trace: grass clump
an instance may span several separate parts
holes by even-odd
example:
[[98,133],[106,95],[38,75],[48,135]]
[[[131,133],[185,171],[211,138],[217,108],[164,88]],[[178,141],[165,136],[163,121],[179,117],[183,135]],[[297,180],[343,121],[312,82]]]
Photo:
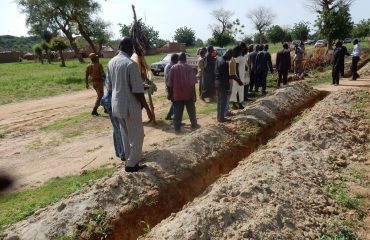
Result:
[[83,186],[88,183],[112,174],[116,170],[113,166],[99,169],[85,172],[84,174],[64,177],[59,177],[51,179],[42,185],[38,187],[20,192],[13,193],[5,196],[0,197],[0,204],[1,208],[0,215],[0,233],[6,225],[15,223],[34,213],[34,212],[42,207],[52,204],[78,190]]

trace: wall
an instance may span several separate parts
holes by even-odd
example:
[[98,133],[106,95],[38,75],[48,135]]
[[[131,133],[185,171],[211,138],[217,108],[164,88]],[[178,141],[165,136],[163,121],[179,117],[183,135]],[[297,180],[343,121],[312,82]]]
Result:
[[0,52],[0,63],[4,63],[19,62],[21,57],[20,52],[16,52],[12,51],[13,52]]

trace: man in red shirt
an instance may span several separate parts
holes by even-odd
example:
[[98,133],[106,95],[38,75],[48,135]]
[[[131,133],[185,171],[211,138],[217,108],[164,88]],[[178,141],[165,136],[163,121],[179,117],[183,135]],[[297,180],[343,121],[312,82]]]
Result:
[[190,119],[192,128],[194,129],[198,127],[196,116],[195,102],[196,102],[195,84],[197,83],[196,75],[194,71],[190,65],[186,64],[186,56],[184,52],[179,55],[179,62],[172,66],[169,76],[168,83],[170,97],[173,102],[174,108],[174,127],[176,132],[180,132],[181,123],[183,114],[184,107],[185,105]]

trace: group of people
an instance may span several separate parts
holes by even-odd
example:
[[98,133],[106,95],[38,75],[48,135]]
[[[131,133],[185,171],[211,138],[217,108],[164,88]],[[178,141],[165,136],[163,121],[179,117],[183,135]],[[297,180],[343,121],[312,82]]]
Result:
[[357,38],[353,42],[354,47],[351,55],[349,53],[347,49],[343,44],[342,41],[337,41],[335,45],[335,48],[333,52],[332,65],[332,85],[334,85],[338,86],[339,84],[340,76],[344,77],[344,68],[345,56],[352,56],[351,68],[352,76],[352,80],[354,81],[358,79],[360,77],[358,73],[357,74],[358,63],[360,59],[361,51],[361,47]]
[[[258,92],[260,87],[263,95],[267,93],[266,89],[268,72],[274,73],[268,45],[247,45],[243,42],[232,49],[226,51],[223,56],[219,56],[212,46],[201,49],[197,75],[190,65],[186,63],[186,53],[175,54],[171,55],[171,61],[165,68],[164,73],[167,97],[172,102],[165,120],[174,120],[174,128],[177,133],[181,131],[183,112],[185,107],[193,129],[199,128],[197,121],[195,103],[197,101],[196,86],[199,80],[199,95],[204,102],[207,97],[210,101],[217,101],[217,122],[224,122],[231,121],[226,117],[231,114],[229,110],[230,102],[233,109],[244,109],[243,103],[248,100],[248,92]],[[99,115],[97,110],[100,105],[104,106],[104,111],[109,114],[113,128],[113,136],[116,156],[126,162],[125,171],[135,173],[146,166],[138,164],[141,158],[144,135],[142,119],[142,107],[146,110],[149,120],[154,118],[144,96],[144,84],[140,74],[139,67],[135,61],[130,58],[134,52],[134,44],[132,38],[124,37],[120,42],[118,54],[108,62],[106,75],[95,53],[90,55],[91,61],[86,70],[86,88],[89,88],[89,78],[98,95],[91,115]],[[288,84],[288,73],[291,68],[291,55],[288,43],[283,43],[283,49],[276,54],[276,69],[278,73],[278,87]],[[350,55],[341,42],[337,42],[333,55],[333,84],[339,85],[339,75],[344,75],[344,56]],[[355,40],[351,67],[353,74],[352,79],[356,80],[359,76],[357,72],[357,65],[361,52],[361,48],[357,40]],[[302,46],[296,47],[293,61],[296,66],[295,70],[296,74],[301,74],[299,61],[301,61]],[[104,78],[106,90],[104,96]]]

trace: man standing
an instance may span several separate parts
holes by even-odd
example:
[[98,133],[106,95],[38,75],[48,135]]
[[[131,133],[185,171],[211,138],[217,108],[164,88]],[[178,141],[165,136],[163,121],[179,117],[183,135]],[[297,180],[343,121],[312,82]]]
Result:
[[92,80],[93,88],[94,88],[97,94],[97,98],[93,109],[91,113],[91,114],[95,116],[99,116],[97,110],[100,105],[101,98],[103,97],[104,91],[104,77],[105,75],[102,64],[99,61],[98,57],[95,53],[91,53],[89,56],[91,60],[91,63],[87,66],[85,75],[86,89],[90,88],[89,87],[89,76]]
[[[172,54],[171,57],[170,63],[165,66],[164,71],[165,84],[166,86],[167,96],[168,100],[171,100],[171,96],[170,95],[168,83],[169,79],[169,73],[172,66],[178,63],[178,58],[179,58],[178,54]],[[173,104],[171,101],[171,105],[166,117],[165,120],[172,120],[172,116],[174,115],[174,109]]]
[[350,52],[349,54],[347,47],[343,45],[343,42],[340,42],[341,46],[341,48],[342,54],[340,56],[339,63],[341,76],[344,77],[345,60],[346,55],[347,56],[351,56]]
[[195,86],[197,82],[196,76],[194,71],[190,65],[186,64],[186,54],[182,52],[179,56],[179,63],[178,63],[171,67],[168,84],[170,91],[171,100],[173,101],[174,111],[174,126],[176,133],[180,132],[180,130],[182,119],[184,107],[185,106],[191,122],[191,127],[194,129],[198,127],[196,116],[196,112],[195,105],[196,97]]
[[267,44],[262,47],[261,45],[260,47],[261,51],[258,52],[256,59],[256,68],[258,83],[257,88],[257,92],[260,85],[262,88],[262,95],[266,95],[267,94],[266,90],[267,82],[267,76],[269,69],[272,75],[273,71],[271,57],[270,53],[268,53],[268,49],[269,47]]
[[361,51],[361,47],[359,43],[358,39],[355,39],[353,43],[354,47],[351,56],[352,54],[352,62],[351,66],[352,76],[352,80],[355,80],[360,77],[358,73],[357,72],[358,63],[360,59]]
[[293,60],[294,64],[294,68],[295,76],[298,80],[300,78],[302,73],[303,73],[303,61],[304,51],[298,45],[295,45],[295,54]]
[[202,48],[199,53],[199,56],[200,54],[198,61],[199,59],[197,70],[197,74],[196,76],[199,83],[199,95],[200,97],[202,93],[202,89],[204,74],[204,68],[205,62],[206,48]]
[[208,52],[205,58],[204,65],[204,73],[203,77],[202,88],[201,99],[204,100],[204,98],[210,98],[211,102],[213,100],[215,93],[215,87],[214,83],[215,79],[215,64],[216,58],[215,60],[214,51],[215,53],[213,46],[209,46],[207,50]]
[[260,48],[260,45],[256,45],[255,47],[255,51],[253,51],[253,45],[250,45],[247,62],[250,73],[250,83],[249,88],[250,86],[250,91],[251,93],[253,91],[253,87],[255,87],[255,90],[257,93],[258,89],[258,88],[256,76],[256,67],[255,63],[256,57]]
[[217,121],[220,122],[225,122],[229,120],[225,118],[225,113],[227,98],[227,96],[230,90],[229,75],[229,66],[228,62],[231,58],[234,52],[230,49],[226,51],[222,57],[218,57],[216,61],[215,73],[216,77],[215,84],[217,91],[218,96],[217,101]]
[[145,108],[149,119],[152,120],[153,116],[144,96],[144,87],[137,64],[130,58],[133,53],[133,43],[132,39],[128,37],[124,37],[120,42],[119,47],[119,53],[109,61],[107,70],[108,78],[107,90],[112,92],[112,115],[119,119],[126,158],[125,172],[136,172],[145,167],[145,165],[138,165],[141,159],[144,136],[144,131],[142,121],[142,108]]
[[287,84],[287,78],[289,69],[290,71],[291,65],[291,59],[289,47],[287,43],[284,43],[283,46],[283,50],[282,50],[277,53],[276,60],[276,69],[278,72],[278,89],[280,86],[282,82],[284,86],[285,85]]
[[341,71],[340,60],[342,57],[341,55],[343,54],[341,46],[341,42],[338,41],[335,45],[335,48],[333,52],[332,67],[332,84],[338,86],[339,84],[340,73]]

